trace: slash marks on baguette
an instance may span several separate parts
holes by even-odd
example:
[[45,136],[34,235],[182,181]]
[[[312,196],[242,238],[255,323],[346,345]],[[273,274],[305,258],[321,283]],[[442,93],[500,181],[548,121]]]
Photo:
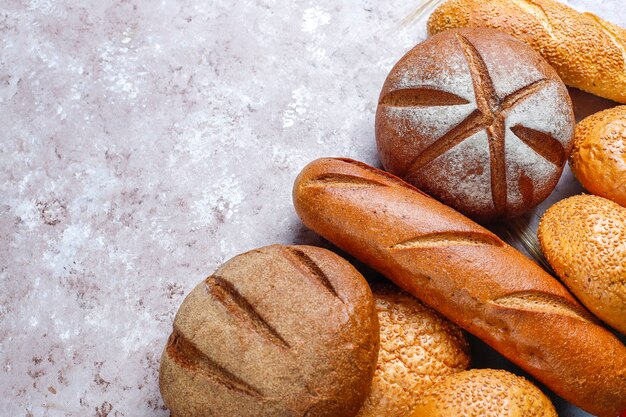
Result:
[[532,291],[522,291],[514,293],[492,300],[491,303],[500,306],[513,309],[566,316],[582,320],[588,322],[595,322],[589,313],[565,299],[554,295]]
[[550,36],[554,37],[554,33],[553,28],[548,15],[545,10],[534,2],[527,0],[512,0],[512,2],[525,11],[537,18],[541,25],[546,31]]
[[473,232],[444,232],[440,233],[426,234],[394,245],[389,249],[413,249],[452,246],[504,246],[504,242],[495,236],[489,234]]
[[387,186],[380,182],[361,177],[341,174],[324,174],[307,182],[307,186],[323,186],[346,187],[369,186]]

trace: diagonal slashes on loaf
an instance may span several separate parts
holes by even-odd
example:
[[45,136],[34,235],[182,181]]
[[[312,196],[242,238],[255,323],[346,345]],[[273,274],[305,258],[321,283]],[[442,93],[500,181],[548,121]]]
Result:
[[548,15],[541,5],[539,5],[534,2],[527,0],[511,0],[511,2],[515,4],[523,10],[527,12],[536,17],[541,25],[546,31],[550,36],[554,37],[553,27],[551,23]]
[[[501,98],[497,93],[487,65],[478,50],[465,36],[458,34],[456,36],[467,62],[472,80],[477,109],[470,113],[465,119],[445,133],[412,160],[403,174],[404,178],[414,178],[420,170],[442,155],[484,129],[487,135],[489,147],[492,200],[497,211],[504,212],[507,207],[508,192],[507,188],[505,143],[506,135],[506,117],[515,107],[551,84],[550,80],[544,78],[536,80]],[[546,133],[518,125],[510,130],[537,154],[556,166],[561,166],[564,161],[565,148],[558,140]],[[412,107],[427,106],[430,98],[420,98],[417,93],[421,91],[434,96],[433,88],[400,89],[386,94],[379,103],[384,106],[403,107]],[[444,105],[442,99],[446,97],[451,102],[445,105],[455,105],[447,92],[441,92],[434,105]]]
[[[336,158],[337,160],[347,164],[352,165],[360,169],[384,178],[385,180],[390,182],[395,185],[410,190],[430,199],[432,199],[432,197],[410,184],[395,176],[391,174],[386,171],[373,167],[361,162],[348,158]],[[382,185],[388,186],[388,184],[381,182]]]
[[500,107],[501,111],[506,111],[510,109],[530,96],[547,86],[551,82],[546,79],[540,79],[525,86],[515,91],[504,98],[501,102]]
[[377,181],[356,176],[343,174],[334,174],[323,174],[309,181],[307,185],[310,186],[322,186],[331,185],[339,187],[344,186],[348,187],[363,186],[387,186],[384,184]]
[[604,24],[604,22],[596,16],[590,13],[582,13],[585,15],[591,17],[596,24],[609,38],[621,52],[623,60],[622,68],[626,67],[626,46],[619,36],[614,33],[613,29]]
[[230,314],[241,319],[241,320],[249,325],[258,333],[263,336],[274,344],[282,348],[290,348],[289,343],[278,333],[276,329],[272,326],[259,314],[251,303],[237,290],[233,284],[221,276],[214,275],[209,277],[205,281],[206,289],[217,301],[224,305]]
[[415,158],[411,165],[410,170],[414,172],[420,169],[439,156],[443,154],[466,139],[484,129],[483,114],[478,110],[474,110],[465,120],[451,129],[435,142],[427,148]]
[[588,313],[581,308],[571,303],[566,299],[550,294],[533,291],[521,291],[497,298],[489,302],[492,304],[512,309],[568,316],[588,322],[594,321]]
[[445,106],[469,104],[469,101],[455,94],[448,92],[435,89],[431,87],[422,87],[420,88],[409,88],[392,91],[384,96],[378,104],[393,107],[429,106]]
[[561,143],[551,136],[543,132],[520,125],[511,126],[511,131],[523,142],[532,149],[539,155],[551,163],[558,166],[564,163],[567,156],[566,152]]
[[321,285],[326,290],[343,302],[336,291],[336,290],[325,273],[321,269],[305,252],[299,249],[291,247],[285,247],[286,251],[297,259],[297,261],[292,263],[301,270],[304,269],[304,275],[308,277],[313,277],[315,281]]
[[384,181],[381,181],[356,175],[336,173],[322,174],[306,182],[305,187],[339,187],[352,188],[362,186],[369,186],[386,187],[390,185],[387,181],[394,185],[410,190],[430,199],[432,198],[427,194],[397,177],[387,172],[367,165],[361,162],[347,158],[335,158],[344,163],[355,166],[359,169],[376,175],[384,178]]
[[242,380],[204,354],[190,341],[181,333],[175,328],[168,340],[166,348],[166,352],[170,359],[181,367],[193,370],[197,374],[214,381],[230,389],[253,397],[264,398],[264,395],[256,388]]
[[398,243],[390,247],[390,249],[412,249],[438,247],[455,246],[504,246],[504,243],[498,238],[489,234],[477,232],[443,232],[427,234]]

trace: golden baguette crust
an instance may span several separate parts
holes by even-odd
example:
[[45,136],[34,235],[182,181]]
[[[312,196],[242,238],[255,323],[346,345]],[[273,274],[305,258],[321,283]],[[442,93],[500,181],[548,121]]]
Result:
[[555,69],[566,84],[621,103],[626,103],[626,30],[590,13],[581,13],[556,1],[550,0],[448,0],[434,11],[428,22],[428,32],[432,35],[452,28],[469,27],[488,27],[498,29],[512,35],[528,44],[542,55]]
[[402,288],[414,295],[487,343],[541,381],[563,398],[596,415],[614,417],[626,410],[626,347],[611,333],[597,324],[591,316],[558,281],[486,229],[393,176],[359,162],[342,159],[319,159],[306,166],[296,180],[293,191],[294,205],[304,224],[388,277]]

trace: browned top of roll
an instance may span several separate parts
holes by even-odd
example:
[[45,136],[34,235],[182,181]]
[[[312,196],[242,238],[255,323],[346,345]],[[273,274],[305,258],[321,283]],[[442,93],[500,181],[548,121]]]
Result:
[[614,201],[626,208],[626,106],[618,106],[594,114],[581,121],[576,127],[574,145],[570,158],[570,166],[576,177],[589,192]]
[[501,30],[514,36],[528,44],[541,54],[556,70],[566,84],[615,101],[626,103],[626,30],[590,13],[581,13],[557,1],[551,0],[448,0],[435,10],[428,21],[428,32],[432,34],[459,27],[488,27]]
[[384,283],[376,283],[372,285],[380,326],[380,348],[377,366],[373,379],[370,392],[357,417],[408,417],[421,396],[434,384],[453,374],[467,369],[470,364],[468,339],[460,328],[414,297],[388,281]]
[[355,416],[369,390],[378,352],[379,328],[371,292],[363,277],[346,261],[328,250],[307,246],[287,246],[273,245],[239,255],[228,261],[187,296],[176,315],[173,332],[164,351],[161,365],[160,386],[164,402],[177,417],[218,415],[222,417],[249,416]]
[[453,375],[433,387],[419,399],[418,403],[410,417],[447,417],[470,416],[493,417],[558,417],[553,405],[541,390],[524,378],[503,370],[489,369],[474,369]]
[[626,208],[602,197],[587,195],[579,195],[562,200],[550,207],[542,217],[538,229],[538,238],[545,256],[555,271],[565,284],[591,312],[622,333],[626,335]]
[[484,228],[391,175],[358,162],[344,159],[320,159],[309,164],[300,174],[294,186],[294,206],[305,224],[340,247],[381,272],[402,287],[483,340],[569,401],[590,412],[602,416],[614,416],[626,409],[626,348],[615,336],[600,326],[560,283],[531,261]]

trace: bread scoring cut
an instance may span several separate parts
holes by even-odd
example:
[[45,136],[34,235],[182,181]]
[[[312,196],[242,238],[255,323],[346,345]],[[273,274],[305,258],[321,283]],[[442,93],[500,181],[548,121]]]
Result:
[[417,46],[398,62],[389,75],[381,92],[376,118],[376,134],[381,160],[386,169],[462,212],[480,220],[491,220],[518,215],[531,208],[547,197],[558,180],[571,146],[573,131],[573,115],[566,89],[554,71],[530,48],[507,35],[489,29],[452,31],[438,35]]

